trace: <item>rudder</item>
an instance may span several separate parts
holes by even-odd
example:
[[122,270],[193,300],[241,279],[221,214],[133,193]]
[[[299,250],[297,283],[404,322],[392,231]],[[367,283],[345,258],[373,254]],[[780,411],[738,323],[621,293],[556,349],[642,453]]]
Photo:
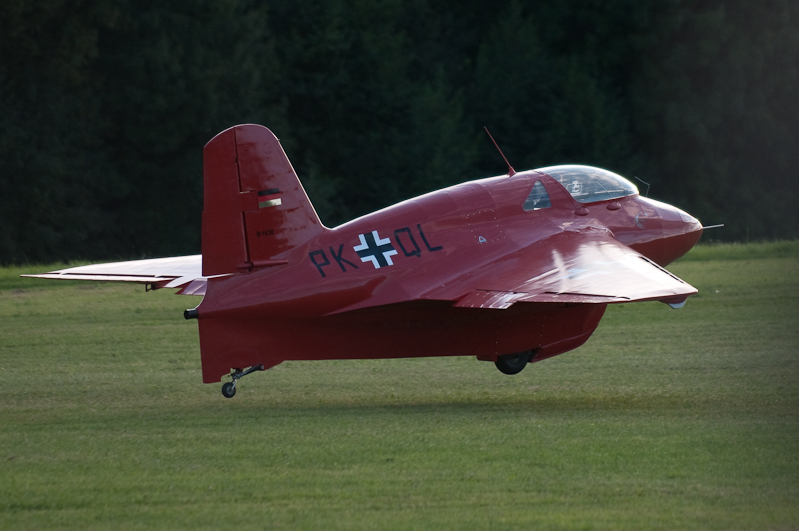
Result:
[[209,276],[247,271],[270,263],[276,256],[311,239],[325,230],[278,139],[269,129],[259,125],[248,124],[235,126],[216,135],[204,148],[204,207],[202,221],[202,275]]

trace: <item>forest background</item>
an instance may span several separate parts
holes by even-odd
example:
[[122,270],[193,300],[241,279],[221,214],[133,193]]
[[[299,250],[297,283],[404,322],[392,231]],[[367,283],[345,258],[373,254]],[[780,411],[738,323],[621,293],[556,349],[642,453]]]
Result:
[[567,163],[593,164],[620,173],[646,190],[634,177],[651,183],[650,197],[673,203],[708,224],[726,223],[706,236],[719,240],[793,239],[799,237],[799,30],[799,3],[794,0],[662,0],[654,3],[631,0],[301,0],[250,1],[246,0],[157,1],[151,0],[4,0],[0,11],[0,264],[140,258],[199,253],[202,200],[202,146],[221,130],[241,122],[263,123],[277,134],[325,225],[331,226],[418,194],[460,182],[508,171],[481,127],[488,126],[517,170]]

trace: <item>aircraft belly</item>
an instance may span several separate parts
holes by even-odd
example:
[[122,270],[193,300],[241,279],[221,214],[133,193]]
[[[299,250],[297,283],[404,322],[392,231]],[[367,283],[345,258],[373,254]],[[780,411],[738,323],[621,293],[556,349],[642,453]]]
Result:
[[527,350],[539,350],[536,360],[555,355],[577,347],[587,339],[596,327],[605,309],[605,304],[577,305],[521,303],[504,312],[487,312],[479,309],[455,308],[448,302],[425,302],[401,304],[311,319],[276,319],[271,317],[219,315],[200,318],[200,332],[204,382],[216,382],[233,367],[239,368],[259,364],[271,367],[285,360],[361,359],[468,355],[486,359]]
[[572,305],[524,303],[518,303],[508,310],[509,316],[503,320],[502,326],[498,331],[496,352],[500,355],[537,348],[536,361],[572,350],[583,344],[595,330],[606,308],[606,304],[580,304]]

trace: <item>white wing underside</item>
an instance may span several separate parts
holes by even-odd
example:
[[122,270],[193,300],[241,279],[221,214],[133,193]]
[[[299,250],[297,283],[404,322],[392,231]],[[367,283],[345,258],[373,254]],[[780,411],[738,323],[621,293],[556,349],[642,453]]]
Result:
[[202,276],[202,255],[192,255],[188,256],[96,264],[59,270],[42,274],[30,275],[21,275],[24,277],[67,280],[81,280],[142,283],[149,284],[154,288],[182,288],[179,294],[192,295],[204,295],[207,278]]
[[658,300],[679,308],[687,297],[696,293],[696,289],[639,253],[622,244],[607,233],[593,230],[585,230],[577,233],[560,233],[542,242],[477,269],[425,294],[424,298],[433,299],[456,300],[456,307],[506,309],[518,302],[559,303],[611,303]]

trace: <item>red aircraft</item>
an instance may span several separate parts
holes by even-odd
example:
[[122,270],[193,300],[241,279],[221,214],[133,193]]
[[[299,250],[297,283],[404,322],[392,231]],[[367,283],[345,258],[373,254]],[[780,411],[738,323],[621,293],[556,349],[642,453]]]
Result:
[[697,290],[661,267],[689,252],[704,230],[698,220],[675,207],[640,196],[635,185],[615,173],[589,166],[564,165],[519,172],[467,182],[410,199],[331,229],[322,225],[278,139],[271,131],[259,125],[238,125],[220,133],[204,147],[204,209],[202,219],[202,255],[82,266],[28,277],[138,282],[157,288],[180,288],[179,294],[205,296],[198,306],[185,312],[186,319],[199,319],[203,382],[212,383],[231,376],[221,389],[225,397],[233,397],[238,379],[252,372],[268,369],[286,360],[359,359],[469,355],[494,363],[504,374],[516,374],[525,366],[579,347],[592,335],[609,303],[658,300],[678,308]]

